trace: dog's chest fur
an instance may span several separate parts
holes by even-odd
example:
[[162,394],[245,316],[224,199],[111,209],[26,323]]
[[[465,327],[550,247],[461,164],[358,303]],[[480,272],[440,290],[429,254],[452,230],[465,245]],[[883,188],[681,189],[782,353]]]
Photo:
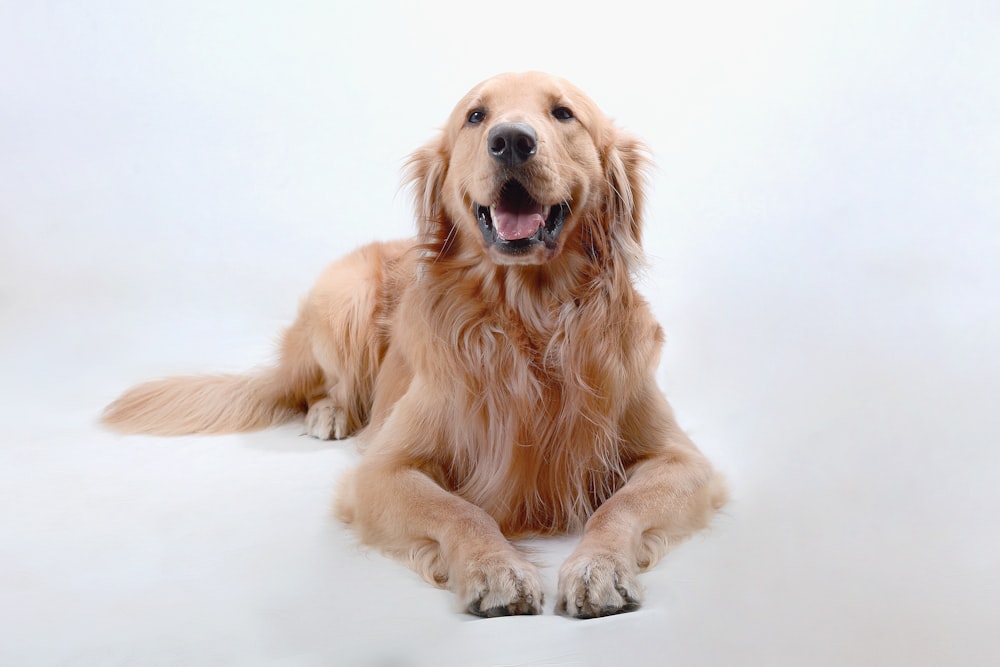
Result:
[[[631,462],[621,443],[620,424],[630,372],[629,351],[622,345],[629,323],[614,318],[612,295],[594,289],[557,299],[517,293],[478,294],[476,299],[446,299],[431,305],[428,322],[442,346],[440,353],[450,355],[449,372],[455,375],[433,384],[452,388],[442,405],[447,411],[442,420],[449,458],[436,461],[443,485],[489,512],[507,534],[577,530],[589,515],[625,481],[626,470]],[[524,291],[535,286],[513,285]]]

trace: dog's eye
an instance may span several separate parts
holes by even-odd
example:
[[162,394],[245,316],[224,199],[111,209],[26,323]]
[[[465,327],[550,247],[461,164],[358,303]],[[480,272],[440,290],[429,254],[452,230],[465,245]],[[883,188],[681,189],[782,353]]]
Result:
[[570,120],[574,118],[574,114],[569,108],[562,106],[552,109],[552,116],[561,121],[566,121]]
[[485,120],[486,116],[486,112],[483,110],[474,110],[468,115],[467,120],[468,124],[473,125],[477,125],[481,123]]

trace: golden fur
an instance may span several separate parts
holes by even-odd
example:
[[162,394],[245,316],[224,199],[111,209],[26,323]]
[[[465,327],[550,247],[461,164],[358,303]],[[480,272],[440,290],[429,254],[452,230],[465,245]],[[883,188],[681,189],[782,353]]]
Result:
[[[104,422],[121,431],[164,434],[232,432],[266,427],[305,414],[307,432],[322,439],[360,435],[365,447],[362,463],[344,481],[337,500],[338,515],[354,527],[362,541],[404,559],[431,581],[455,591],[468,611],[482,615],[538,613],[544,597],[538,571],[509,539],[532,534],[583,530],[582,541],[560,570],[556,609],[571,616],[590,617],[630,610],[639,606],[638,572],[653,565],[671,545],[705,526],[726,498],[722,480],[677,425],[654,379],[663,334],[631,280],[642,258],[640,239],[646,152],[640,143],[612,125],[588,97],[567,82],[537,73],[500,75],[477,86],[458,104],[441,134],[410,158],[409,177],[415,192],[418,232],[416,241],[372,244],[327,268],[285,335],[279,365],[258,375],[172,378],[135,387],[108,407]],[[508,220],[520,219],[533,230],[537,215],[550,215],[530,240]],[[503,217],[509,208],[524,215]]]

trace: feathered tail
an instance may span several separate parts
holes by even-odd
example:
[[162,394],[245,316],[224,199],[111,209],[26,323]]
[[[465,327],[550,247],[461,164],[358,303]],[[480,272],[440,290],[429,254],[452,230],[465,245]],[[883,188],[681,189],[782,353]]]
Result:
[[216,434],[257,430],[289,421],[306,411],[306,402],[323,384],[323,374],[313,358],[301,327],[294,326],[286,333],[280,365],[255,374],[239,375],[185,376],[152,381],[131,388],[106,408],[102,416],[102,423],[119,432],[164,435],[179,435],[199,433]]

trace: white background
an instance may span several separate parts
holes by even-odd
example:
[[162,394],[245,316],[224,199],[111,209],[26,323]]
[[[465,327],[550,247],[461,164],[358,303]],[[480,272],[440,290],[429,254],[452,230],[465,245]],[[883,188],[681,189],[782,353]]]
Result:
[[[1000,7],[994,2],[758,2],[454,3],[56,2],[0,1],[0,663],[8,665],[848,665],[998,665],[1000,450]],[[648,600],[641,612],[582,623],[551,615],[556,570],[572,539],[539,541],[550,598],[543,617],[475,620],[456,612],[450,596],[380,555],[363,552],[327,511],[337,477],[354,459],[351,443],[320,443],[299,436],[299,425],[232,437],[164,439],[113,436],[95,425],[102,406],[131,383],[171,373],[245,370],[268,359],[275,338],[324,264],[365,241],[410,235],[409,200],[398,179],[406,154],[430,138],[465,90],[495,72],[527,69],[549,70],[578,84],[624,127],[644,138],[657,156],[645,236],[651,265],[640,281],[669,335],[660,378],[684,426],[731,480],[734,500],[712,530],[682,546],[644,579]]]

